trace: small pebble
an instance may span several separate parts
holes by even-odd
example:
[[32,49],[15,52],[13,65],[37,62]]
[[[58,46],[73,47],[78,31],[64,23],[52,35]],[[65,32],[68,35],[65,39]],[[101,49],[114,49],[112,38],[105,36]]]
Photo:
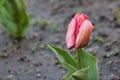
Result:
[[39,46],[41,49],[45,49],[46,47],[46,46],[42,44]]
[[40,36],[40,34],[36,33],[34,33],[33,38],[39,38]]
[[37,68],[36,71],[38,73],[42,72],[41,71],[41,69]]
[[98,30],[99,36],[106,37],[108,37],[109,36],[107,32],[106,33],[106,29],[100,29]]
[[112,44],[113,43],[109,42],[104,44],[105,48],[105,51],[110,51],[111,50],[111,46]]
[[60,39],[54,39],[55,44],[56,43],[59,43],[60,41]]
[[43,78],[46,80],[47,78],[46,74]]
[[35,66],[36,66],[40,65],[35,61],[31,61],[31,64]]
[[118,22],[116,22],[114,26],[116,28],[120,28],[120,23]]
[[97,38],[96,36],[96,41],[100,43],[104,43],[104,38],[99,36]]
[[108,64],[112,64],[114,62],[112,61],[108,61]]
[[110,75],[111,79],[112,80],[120,80],[120,77],[117,75],[112,74]]
[[115,67],[113,67],[113,70],[115,71],[119,70]]
[[5,77],[5,80],[13,80],[13,75],[9,75]]
[[105,15],[101,15],[99,18],[99,21],[108,21],[108,19]]
[[8,58],[9,56],[9,54],[7,53],[2,53],[1,55],[0,53],[0,58]]
[[35,77],[40,78],[41,76],[41,74],[37,74],[37,76]]
[[21,58],[17,60],[19,61],[25,61],[27,57],[28,56],[24,56],[20,57]]
[[110,53],[105,53],[103,57],[105,58],[109,58],[113,56],[118,56],[120,54],[117,52],[108,52]]

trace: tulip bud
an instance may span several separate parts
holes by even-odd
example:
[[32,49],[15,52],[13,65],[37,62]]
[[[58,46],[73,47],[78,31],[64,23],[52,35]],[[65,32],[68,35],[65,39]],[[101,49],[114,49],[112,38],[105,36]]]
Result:
[[85,14],[76,14],[75,16],[71,21],[68,27],[68,30],[66,36],[66,42],[68,49],[74,48],[73,47],[77,49],[80,48],[81,48],[87,45],[89,41],[91,33],[94,27],[91,23],[88,18]]

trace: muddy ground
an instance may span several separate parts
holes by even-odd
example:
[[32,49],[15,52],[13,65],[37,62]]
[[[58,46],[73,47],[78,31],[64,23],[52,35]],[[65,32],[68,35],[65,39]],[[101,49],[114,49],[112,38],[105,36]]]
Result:
[[56,57],[46,46],[46,44],[50,44],[62,47],[66,49],[65,39],[66,29],[67,31],[67,26],[69,22],[76,12],[77,13],[83,13],[87,14],[90,18],[90,19],[95,26],[95,28],[92,34],[90,43],[89,44],[86,48],[86,50],[95,56],[98,57],[99,61],[99,68],[100,80],[120,80],[120,21],[118,21],[118,16],[120,16],[120,14],[118,15],[120,7],[120,0],[29,0],[28,7],[28,12],[31,13],[31,21],[29,30],[26,36],[26,37],[21,40],[17,40],[8,35],[2,25],[0,25],[0,80],[64,80],[64,77],[66,73],[66,71],[62,66]]

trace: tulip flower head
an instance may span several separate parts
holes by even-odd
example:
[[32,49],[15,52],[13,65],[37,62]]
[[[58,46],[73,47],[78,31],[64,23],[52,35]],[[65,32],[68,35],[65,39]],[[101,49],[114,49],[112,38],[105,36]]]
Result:
[[94,27],[90,21],[89,20],[87,16],[88,15],[82,14],[76,14],[72,19],[70,23],[69,22],[68,30],[66,36],[66,42],[68,49],[74,48],[79,49],[77,48],[81,48],[87,45],[89,41],[91,33]]

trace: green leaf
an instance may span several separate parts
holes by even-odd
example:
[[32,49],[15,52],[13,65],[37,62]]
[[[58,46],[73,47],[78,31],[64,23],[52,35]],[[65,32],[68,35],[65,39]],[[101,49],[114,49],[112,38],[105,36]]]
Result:
[[66,79],[64,80],[75,80],[72,78],[72,74],[77,70],[77,63],[75,59],[74,60],[74,56],[73,58],[72,55],[68,52],[67,51],[57,47],[48,45],[49,49],[53,51],[56,56],[57,56],[60,61],[69,72],[70,73],[66,75]]
[[87,52],[83,49],[80,49],[79,52],[80,56],[79,57],[81,58],[81,62],[82,68],[85,68],[89,66],[88,79],[89,80],[99,80],[98,66],[98,62],[97,58],[96,58]]
[[72,76],[73,73],[69,72],[66,74],[66,76],[65,80],[74,80]]
[[3,1],[3,0],[1,0],[0,3],[1,4],[3,3],[3,4],[0,10],[0,21],[11,35],[14,37],[23,37],[28,29],[29,25],[29,14],[28,16],[27,12],[26,8],[27,10],[24,0],[4,0],[4,1],[4,3],[1,1]]
[[62,63],[66,69],[69,69],[67,70],[73,73],[77,70],[76,68],[69,64],[65,62]]
[[64,66],[69,72],[70,73],[66,75],[66,79],[64,80],[73,80],[72,75],[75,71],[76,71],[78,70],[71,65],[67,63],[63,63]]
[[87,68],[83,68],[79,70],[78,70],[74,73],[72,75],[75,80],[89,80],[88,77],[89,67]]
[[4,12],[2,13],[0,13],[0,21],[4,26],[10,34],[15,35],[16,29],[16,24],[15,24],[10,20],[4,17],[3,14],[5,14],[5,12],[3,9]]
[[71,65],[76,68],[77,68],[77,63],[75,59],[74,59],[70,53],[65,50],[62,49],[55,46],[52,46],[48,45],[49,49],[53,51],[56,56],[57,56],[61,63],[67,63]]
[[3,4],[4,0],[0,0],[0,9]]

